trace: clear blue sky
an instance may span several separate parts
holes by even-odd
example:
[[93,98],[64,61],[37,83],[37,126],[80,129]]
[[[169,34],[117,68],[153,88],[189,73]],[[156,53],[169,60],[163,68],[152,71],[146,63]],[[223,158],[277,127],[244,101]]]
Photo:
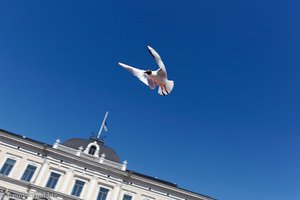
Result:
[[[235,0],[188,1],[84,1],[80,0],[22,1],[2,0],[0,4],[0,128],[52,144],[58,138],[63,140],[73,137],[88,137],[92,131],[97,132],[105,112],[110,111],[106,144],[114,148],[120,155],[122,160],[128,159],[129,169],[177,183],[182,187],[223,200],[283,199],[300,200],[300,69],[300,2],[295,0],[282,1],[270,0],[239,1]],[[146,48],[147,44],[156,49],[164,60],[170,79],[175,81],[175,87],[171,95],[164,97],[149,89],[117,64],[119,60],[137,67],[156,69],[156,65]]]

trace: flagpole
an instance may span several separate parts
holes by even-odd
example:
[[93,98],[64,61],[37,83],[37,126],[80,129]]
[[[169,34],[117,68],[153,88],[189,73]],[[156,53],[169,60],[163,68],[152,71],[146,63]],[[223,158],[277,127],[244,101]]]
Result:
[[108,111],[107,111],[102,122],[102,124],[99,130],[98,134],[97,139],[100,139],[100,136],[102,131],[105,124],[106,119],[108,115]]

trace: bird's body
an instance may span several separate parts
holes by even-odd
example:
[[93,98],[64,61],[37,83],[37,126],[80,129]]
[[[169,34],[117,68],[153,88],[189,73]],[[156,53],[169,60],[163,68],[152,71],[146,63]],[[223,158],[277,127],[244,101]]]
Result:
[[164,96],[170,93],[173,89],[174,85],[174,81],[168,80],[167,75],[166,69],[159,55],[154,49],[149,46],[148,45],[148,49],[150,53],[155,60],[159,67],[159,69],[154,71],[150,70],[141,70],[130,66],[119,62],[119,65],[123,67],[129,71],[152,89],[156,89],[155,88],[157,84],[159,87],[158,92],[160,95],[164,95]]
[[164,95],[164,96],[168,94],[172,91],[174,84],[174,82],[173,81],[169,81],[166,76],[162,76],[159,71],[160,70],[155,70],[157,71],[151,71],[153,72],[149,75],[148,75],[153,81],[155,83],[159,86],[158,92],[160,95]]

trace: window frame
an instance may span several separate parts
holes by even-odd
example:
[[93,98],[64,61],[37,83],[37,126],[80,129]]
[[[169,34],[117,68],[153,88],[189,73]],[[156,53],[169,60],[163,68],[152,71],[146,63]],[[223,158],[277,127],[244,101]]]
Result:
[[[30,160],[26,160],[26,165],[25,163],[26,167],[25,170],[26,170],[27,166],[30,165],[35,166],[36,168],[35,172],[32,177],[30,182],[28,183],[30,183],[36,180],[37,176],[41,166],[41,163],[35,162],[37,161]],[[18,177],[18,180],[22,180],[21,179],[23,175],[23,174],[25,171],[22,173],[20,173]]]
[[15,157],[6,155],[4,158],[4,159],[1,166],[0,170],[1,172],[8,159],[13,160],[15,161],[12,167],[7,175],[3,173],[0,174],[1,175],[8,177],[11,177],[11,174],[13,174],[13,172],[17,163],[19,159]]
[[[21,174],[20,180],[25,181],[30,183],[33,179],[34,178],[36,173],[38,169],[38,165],[37,165],[33,163],[27,163],[27,165],[23,173],[24,174]],[[26,171],[29,166],[31,166],[35,167],[35,169],[29,180],[25,180],[21,179],[24,177]]]
[[110,189],[106,187],[102,186],[99,186],[101,187],[97,187],[99,188],[98,191],[97,195],[96,200],[98,200],[98,199],[100,192],[101,188],[108,190],[105,200],[111,199],[109,198],[110,196],[109,197],[110,193]]
[[[64,174],[54,170],[49,170],[49,172],[48,176],[46,180],[47,180],[44,187],[54,190],[56,190],[56,187],[57,189],[60,182],[61,178],[62,180],[63,175]],[[55,188],[47,187],[47,186],[52,173],[55,173],[60,175],[55,186],[53,187]]]
[[[73,182],[73,187],[72,187],[70,195],[77,197],[81,197],[83,193],[86,183],[87,182],[83,180],[78,178],[75,178]],[[76,181],[80,181],[83,182],[83,183],[79,196],[78,196],[74,194],[72,194],[74,190],[76,183]]]
[[122,200],[128,200],[124,198],[126,197],[124,196],[128,196],[132,198],[129,200],[133,200],[134,199],[132,194],[124,193],[123,196]]

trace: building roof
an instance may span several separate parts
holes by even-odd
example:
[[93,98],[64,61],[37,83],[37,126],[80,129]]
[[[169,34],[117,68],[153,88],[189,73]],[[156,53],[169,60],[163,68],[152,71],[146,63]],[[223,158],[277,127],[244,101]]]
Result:
[[177,184],[173,183],[172,183],[168,181],[163,180],[156,177],[151,176],[136,172],[137,171],[127,170],[126,170],[127,172],[141,177],[151,180],[162,183],[163,184],[165,184],[173,187],[177,187]]
[[61,144],[63,145],[77,150],[80,148],[78,147],[83,147],[83,149],[87,149],[86,148],[89,144],[94,142],[96,141],[100,148],[99,154],[99,158],[104,152],[106,160],[107,159],[118,163],[120,163],[120,159],[118,154],[111,148],[105,145],[104,144],[103,142],[93,139],[75,138],[70,138],[72,139],[68,139]]
[[144,178],[158,182],[172,187],[175,187],[184,191],[199,195],[200,195],[207,198],[214,200],[216,200],[215,198],[196,192],[183,188],[179,187],[178,186],[176,183],[172,183],[168,181],[151,176],[136,172],[137,171],[127,170],[126,169],[127,172]]
[[26,136],[14,133],[11,132],[6,130],[0,129],[0,132],[6,133],[14,136],[15,137],[24,139],[28,141],[36,143],[42,145],[51,147],[52,145],[36,140],[26,137]]

